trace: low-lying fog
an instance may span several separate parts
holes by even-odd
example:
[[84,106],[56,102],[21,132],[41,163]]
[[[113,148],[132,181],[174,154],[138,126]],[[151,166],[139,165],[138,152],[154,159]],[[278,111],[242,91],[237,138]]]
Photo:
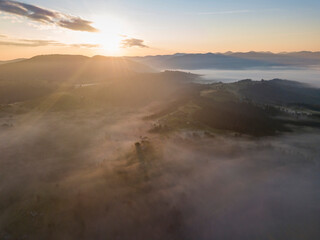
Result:
[[184,69],[179,71],[183,71],[190,72],[196,74],[202,75],[202,77],[199,81],[200,83],[225,82],[234,82],[243,79],[261,80],[262,79],[268,80],[277,78],[302,82],[305,83],[310,84],[316,87],[320,87],[320,68],[298,68],[272,67],[274,68],[255,69],[233,70],[224,70],[210,69],[194,70],[190,70]]
[[28,114],[3,118],[1,124],[5,124],[0,133],[0,239],[182,239],[315,239],[320,236],[320,180],[319,169],[320,151],[319,147],[320,135],[318,131],[307,130],[275,137],[255,139],[222,135],[206,136],[200,132],[185,131],[161,136],[147,133],[152,123],[141,120],[147,113],[147,109],[140,112],[110,109],[100,111],[69,113]]

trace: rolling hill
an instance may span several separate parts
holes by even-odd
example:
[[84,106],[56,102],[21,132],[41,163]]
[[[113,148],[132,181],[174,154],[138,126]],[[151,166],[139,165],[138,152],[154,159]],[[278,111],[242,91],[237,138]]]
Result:
[[95,56],[91,58],[85,56],[75,55],[45,55],[43,56],[38,56],[28,59],[0,65],[0,103],[12,103],[41,97],[60,89],[72,87],[84,84],[91,84],[106,83],[121,79],[130,79],[132,76],[141,72],[149,73],[154,71],[145,65],[125,58]]
[[38,56],[17,62],[1,65],[0,66],[0,81],[20,81],[39,80],[48,82],[52,81],[57,82],[84,83],[88,83],[106,81],[122,75],[130,74],[136,72],[153,72],[153,70],[143,64],[124,58],[96,56],[90,58],[85,56],[69,55],[45,55],[43,56]]
[[320,104],[320,90],[317,88],[313,88],[308,85],[301,83],[293,81],[278,79],[274,79],[267,81],[260,81],[244,80],[234,83],[227,85],[227,88],[236,90],[238,94],[244,98],[249,99],[254,102],[262,104],[294,104],[298,103],[309,104]]

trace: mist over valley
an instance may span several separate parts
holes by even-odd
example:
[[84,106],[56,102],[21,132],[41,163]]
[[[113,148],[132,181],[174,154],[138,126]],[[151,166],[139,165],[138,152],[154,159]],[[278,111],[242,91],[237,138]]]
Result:
[[106,235],[114,239],[220,239],[253,239],[295,239],[299,235],[306,239],[313,239],[319,236],[319,173],[320,90],[304,83],[278,79],[267,81],[242,80],[230,83],[199,84],[199,75],[178,71],[168,71],[160,72],[147,65],[123,58],[115,58],[50,55],[0,65],[0,90],[1,94],[0,135],[1,168],[0,173],[0,237],[4,239],[105,239]]

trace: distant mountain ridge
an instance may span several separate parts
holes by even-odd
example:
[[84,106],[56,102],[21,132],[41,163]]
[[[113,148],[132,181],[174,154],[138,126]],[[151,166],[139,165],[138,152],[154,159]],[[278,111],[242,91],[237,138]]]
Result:
[[100,59],[100,60],[123,59],[132,61],[145,65],[139,67],[137,63],[135,71],[142,72],[148,71],[151,72],[155,69],[161,70],[172,69],[186,69],[190,70],[205,69],[224,69],[228,70],[237,69],[260,68],[277,67],[305,67],[320,66],[320,52],[301,51],[299,52],[283,52],[279,53],[265,52],[257,52],[253,51],[249,52],[229,52],[231,51],[223,53],[178,53],[170,55],[151,55],[139,57],[116,57],[98,56],[90,57],[78,55],[44,55],[36,56],[30,59],[18,59],[7,61],[0,61],[0,65],[11,63],[15,63],[28,60],[35,61],[37,60],[42,61],[52,61],[55,59],[61,61],[75,60],[79,61],[80,59],[83,61],[90,59],[93,61]]
[[301,67],[320,66],[320,52],[311,52],[303,51],[301,52],[282,53],[260,52],[244,52],[208,53],[179,53],[171,55],[160,55],[140,57],[132,57],[132,59],[142,63],[146,63],[155,68],[162,69],[188,69],[192,70],[201,69],[240,69],[255,68],[278,67]]

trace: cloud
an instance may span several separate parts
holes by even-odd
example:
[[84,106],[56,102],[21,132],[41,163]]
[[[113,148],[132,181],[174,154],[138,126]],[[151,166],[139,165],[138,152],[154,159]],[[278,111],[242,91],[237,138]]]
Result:
[[0,33],[0,38],[6,38],[8,36],[1,34]]
[[144,48],[148,48],[148,46],[144,44],[144,40],[133,38],[129,38],[131,39],[125,39],[121,41],[121,45],[123,48],[138,47]]
[[80,31],[95,32],[99,31],[90,25],[92,22],[85,20],[84,20],[80,18],[71,18],[73,19],[62,20],[57,24],[61,27],[62,27],[73,30]]
[[13,39],[10,41],[0,41],[0,46],[8,46],[27,47],[40,47],[47,46],[68,47],[87,48],[97,48],[100,46],[97,44],[67,44],[63,43],[53,40],[46,40],[26,39]]
[[64,44],[55,41],[47,40],[26,40],[20,39],[22,40],[12,41],[0,41],[0,45],[5,46],[13,46],[30,47],[50,46],[61,46]]
[[0,11],[20,16],[29,18],[31,20],[43,23],[50,24],[77,31],[95,32],[99,31],[97,29],[91,26],[92,22],[87,20],[81,19],[81,18],[62,13],[47,9],[42,8],[34,5],[18,2],[19,1],[0,0]]
[[98,44],[69,44],[71,45],[67,45],[69,46],[81,48],[97,48],[101,46]]

